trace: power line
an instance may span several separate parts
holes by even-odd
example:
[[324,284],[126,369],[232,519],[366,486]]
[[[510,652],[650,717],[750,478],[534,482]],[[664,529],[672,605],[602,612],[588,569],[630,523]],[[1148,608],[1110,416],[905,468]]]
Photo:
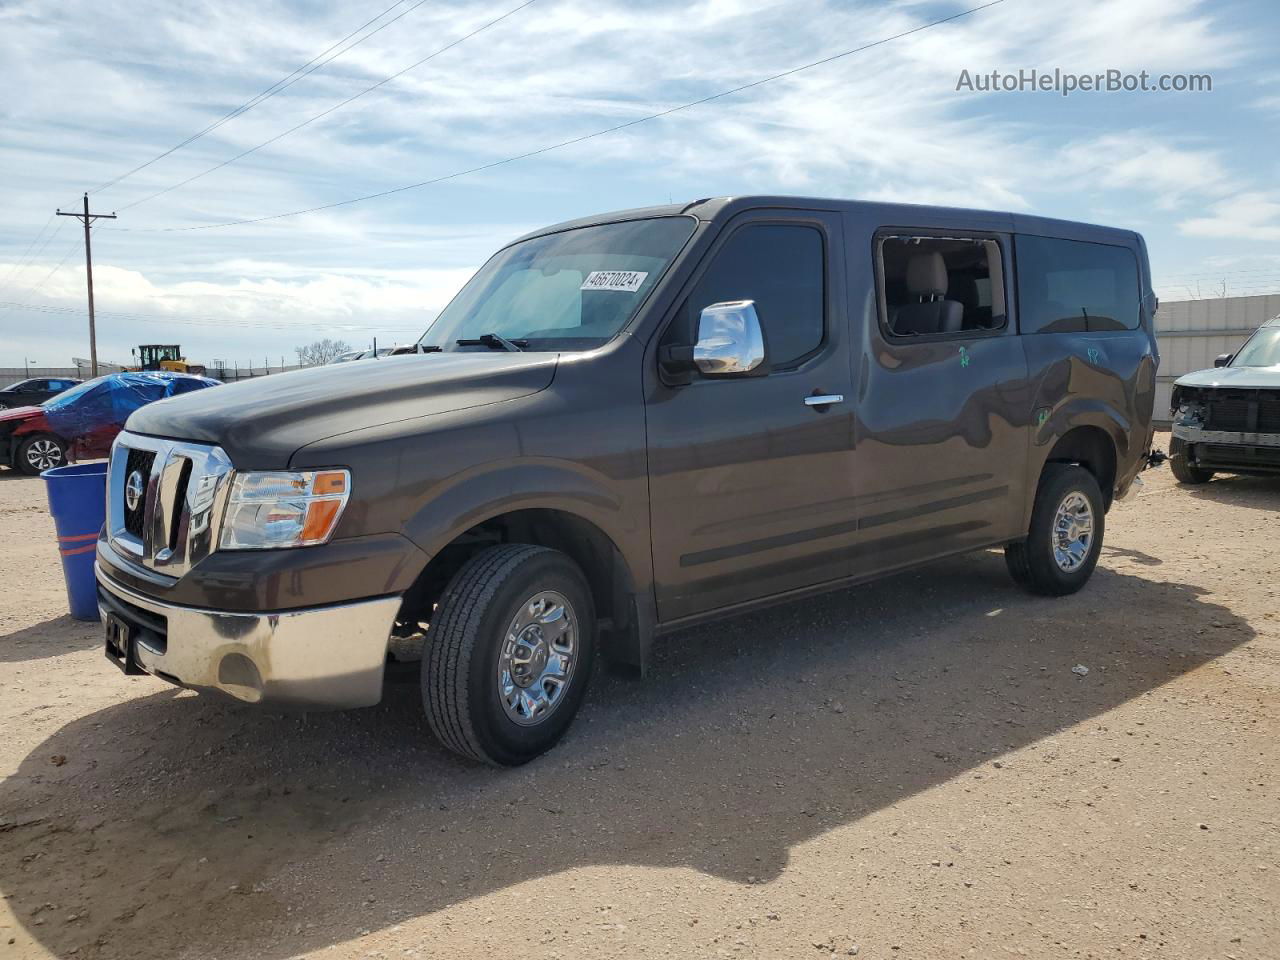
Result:
[[27,257],[54,219],[55,215],[51,213],[36,235],[29,243],[17,261],[12,265],[0,282],[0,288],[4,287],[16,273],[24,267],[27,260]]
[[[28,289],[21,295],[24,299],[31,296],[44,286],[47,281],[65,264],[71,253],[75,251],[79,245],[79,240],[76,240],[67,250],[55,266],[39,281]],[[7,306],[0,305],[0,312],[4,309],[11,309],[16,306],[21,306],[25,304],[6,301]]]
[[120,182],[163,158],[192,143],[326,65],[397,21],[427,1],[420,0],[393,18],[321,62],[323,57],[402,4],[406,0],[397,0],[392,5],[257,95],[174,146],[130,170],[92,189],[89,193],[97,193]]
[[525,0],[525,2],[467,34],[454,40],[412,64],[288,129],[236,155],[166,188],[122,206],[117,209],[126,210],[153,200],[240,160],[286,137],[334,112],[483,32],[522,10],[537,0]]
[[361,196],[282,213],[185,227],[139,228],[148,232],[185,232],[251,224],[303,215],[372,200],[448,181],[534,157],[656,120],[843,59],[998,5],[1005,0],[991,1],[872,42],[775,74],[642,117],[512,156],[441,176]]
[[[63,222],[59,221],[57,225],[40,246],[24,263],[20,263],[11,275],[16,276],[21,272],[35,265],[44,251],[57,236],[63,226]],[[9,277],[5,279],[7,285]]]

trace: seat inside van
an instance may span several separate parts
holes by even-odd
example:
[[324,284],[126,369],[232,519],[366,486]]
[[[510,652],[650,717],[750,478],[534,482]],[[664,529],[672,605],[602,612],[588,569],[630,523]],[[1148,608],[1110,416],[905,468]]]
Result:
[[881,239],[880,258],[889,332],[896,336],[932,336],[999,328],[1004,324],[1002,282],[999,264],[999,246],[994,240],[919,236],[888,236]]

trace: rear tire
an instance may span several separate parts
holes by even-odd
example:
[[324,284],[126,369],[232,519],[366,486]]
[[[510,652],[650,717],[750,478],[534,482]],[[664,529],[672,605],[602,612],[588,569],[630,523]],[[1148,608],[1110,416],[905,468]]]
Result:
[[1081,589],[1091,576],[1099,557],[1105,530],[1105,514],[1102,495],[1096,479],[1086,468],[1070,464],[1049,463],[1044,469],[1037,493],[1027,539],[1005,546],[1006,566],[1016,583],[1033,593],[1052,596],[1068,595]]
[[67,465],[67,446],[59,437],[49,434],[37,434],[24,439],[18,447],[13,465],[22,473],[33,476],[38,475],[47,469]]
[[1170,445],[1169,463],[1172,474],[1180,484],[1189,485],[1198,485],[1206,483],[1214,477],[1214,472],[1194,466],[1188,462],[1186,442],[1178,438],[1172,438]]
[[538,545],[506,544],[485,549],[469,559],[446,586],[428,630],[420,674],[424,708],[433,731],[445,747],[466,757],[496,766],[514,766],[530,761],[555,745],[570,725],[583,699],[593,664],[596,642],[595,611],[587,581],[575,563],[564,554]]

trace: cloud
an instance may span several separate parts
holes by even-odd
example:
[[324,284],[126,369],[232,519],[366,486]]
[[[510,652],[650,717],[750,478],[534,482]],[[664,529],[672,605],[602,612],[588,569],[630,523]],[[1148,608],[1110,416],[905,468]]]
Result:
[[1213,204],[1209,209],[1209,215],[1185,220],[1178,224],[1179,231],[1189,236],[1276,243],[1280,241],[1280,195],[1249,191],[1239,193]]
[[[539,0],[507,20],[313,125],[190,185],[128,210],[94,236],[102,309],[170,317],[216,348],[255,350],[280,339],[272,323],[359,325],[369,333],[427,316],[494,248],[534,226],[601,210],[727,193],[784,192],[1014,209],[1145,225],[1148,234],[1222,239],[1219,214],[1186,220],[1189,204],[1225,205],[1233,191],[1263,190],[1208,133],[1191,136],[1184,99],[1117,96],[1066,102],[1051,95],[957,94],[959,70],[1039,68],[1239,72],[1267,59],[1256,37],[1205,0],[1084,0],[1074,4],[1007,3],[953,23],[612,135],[428,188],[285,220],[218,230],[166,233],[150,231],[306,208],[459,171],[665,110],[913,27],[965,4],[818,0],[656,0],[641,6],[619,0]],[[349,8],[302,6],[295,0],[234,0],[191,7],[152,0],[19,0],[0,8],[0,63],[13,94],[0,103],[0,178],[8,189],[0,239],[1,278],[54,207],[171,146],[264,89],[354,28],[363,18]],[[354,50],[214,132],[92,198],[96,210],[122,207],[264,141],[515,7],[519,0],[431,0]],[[32,302],[67,309],[83,305],[83,275],[75,252]],[[12,300],[56,264],[72,235],[67,232],[0,294]],[[1235,101],[1229,84],[1215,83],[1214,104],[1241,110],[1261,93],[1251,81]],[[5,344],[22,312],[0,312]],[[53,325],[44,351],[69,352]],[[1226,218],[1268,235],[1269,227],[1232,213]],[[237,325],[197,327],[199,317]]]

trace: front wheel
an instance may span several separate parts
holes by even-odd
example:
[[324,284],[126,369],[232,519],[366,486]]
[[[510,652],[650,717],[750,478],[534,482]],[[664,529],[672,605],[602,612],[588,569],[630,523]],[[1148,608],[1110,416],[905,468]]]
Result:
[[1181,438],[1171,438],[1169,458],[1169,463],[1172,474],[1180,484],[1189,485],[1197,485],[1206,483],[1213,478],[1213,471],[1203,469],[1190,464],[1187,459],[1187,445]]
[[1078,465],[1050,463],[1046,466],[1037,492],[1027,539],[1005,547],[1006,562],[1010,573],[1019,584],[1034,593],[1057,596],[1071,594],[1081,589],[1091,576],[1098,560],[1104,535],[1105,515],[1101,491],[1093,474]]
[[497,766],[513,766],[527,762],[554,746],[570,725],[582,701],[591,672],[596,644],[595,612],[588,584],[578,566],[565,554],[538,545],[506,544],[485,549],[469,559],[452,579],[441,598],[428,629],[421,670],[423,704],[433,732],[447,748],[470,758]]
[[64,465],[66,461],[66,446],[60,438],[49,434],[37,434],[26,439],[19,445],[15,460],[15,466],[22,472],[29,475],[38,475],[45,470]]

